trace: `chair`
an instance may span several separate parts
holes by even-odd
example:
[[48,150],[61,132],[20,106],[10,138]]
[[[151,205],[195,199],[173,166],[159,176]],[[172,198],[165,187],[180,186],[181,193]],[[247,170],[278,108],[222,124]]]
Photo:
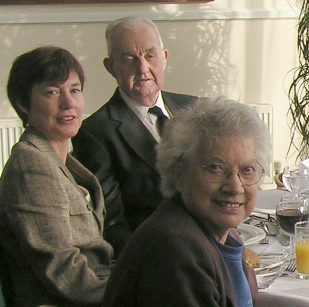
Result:
[[22,123],[20,119],[16,117],[17,118],[0,118],[0,175],[2,171],[4,166],[10,155],[11,151],[12,148],[15,143],[17,143],[24,129]]

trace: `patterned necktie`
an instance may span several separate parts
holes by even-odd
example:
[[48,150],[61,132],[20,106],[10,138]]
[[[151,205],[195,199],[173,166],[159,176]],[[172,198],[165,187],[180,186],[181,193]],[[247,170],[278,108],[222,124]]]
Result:
[[169,118],[165,115],[164,115],[160,107],[155,106],[151,108],[149,108],[148,112],[157,116],[157,118],[156,123],[158,132],[161,137],[163,130],[165,121]]

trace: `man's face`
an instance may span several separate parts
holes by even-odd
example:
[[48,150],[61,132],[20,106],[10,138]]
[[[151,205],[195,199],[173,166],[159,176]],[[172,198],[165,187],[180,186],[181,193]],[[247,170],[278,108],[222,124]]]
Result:
[[113,49],[111,57],[104,60],[104,64],[107,70],[115,77],[120,88],[131,98],[142,105],[147,106],[152,106],[155,102],[159,92],[162,88],[164,80],[164,72],[166,65],[168,55],[168,51],[162,47],[155,31],[149,25],[145,25],[136,30],[119,28],[115,36],[116,38],[113,42]]

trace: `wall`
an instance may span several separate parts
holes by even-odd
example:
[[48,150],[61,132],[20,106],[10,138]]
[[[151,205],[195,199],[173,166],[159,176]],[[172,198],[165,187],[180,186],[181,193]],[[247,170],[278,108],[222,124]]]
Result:
[[294,0],[216,0],[207,4],[108,4],[84,5],[0,6],[0,117],[11,117],[15,115],[6,97],[5,88],[8,72],[14,58],[21,53],[42,45],[49,44],[57,45],[68,49],[80,60],[85,69],[87,77],[85,91],[85,112],[91,113],[105,103],[114,91],[115,83],[111,76],[104,69],[102,62],[107,53],[104,38],[104,30],[109,21],[127,15],[139,15],[152,18],[158,26],[170,55],[166,72],[165,90],[205,96],[223,94],[245,103],[264,104],[273,104],[274,120],[273,132],[274,136],[273,160],[281,160],[284,164],[289,143],[289,132],[287,116],[288,104],[287,91],[292,75],[289,71],[297,65],[296,29],[299,6]]

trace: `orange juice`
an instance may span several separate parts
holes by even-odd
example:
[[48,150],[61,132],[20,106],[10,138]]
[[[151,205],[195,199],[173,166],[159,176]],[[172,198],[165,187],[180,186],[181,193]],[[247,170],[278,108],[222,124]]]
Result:
[[309,239],[304,239],[306,240],[303,240],[296,242],[296,262],[297,272],[305,274],[309,274]]

